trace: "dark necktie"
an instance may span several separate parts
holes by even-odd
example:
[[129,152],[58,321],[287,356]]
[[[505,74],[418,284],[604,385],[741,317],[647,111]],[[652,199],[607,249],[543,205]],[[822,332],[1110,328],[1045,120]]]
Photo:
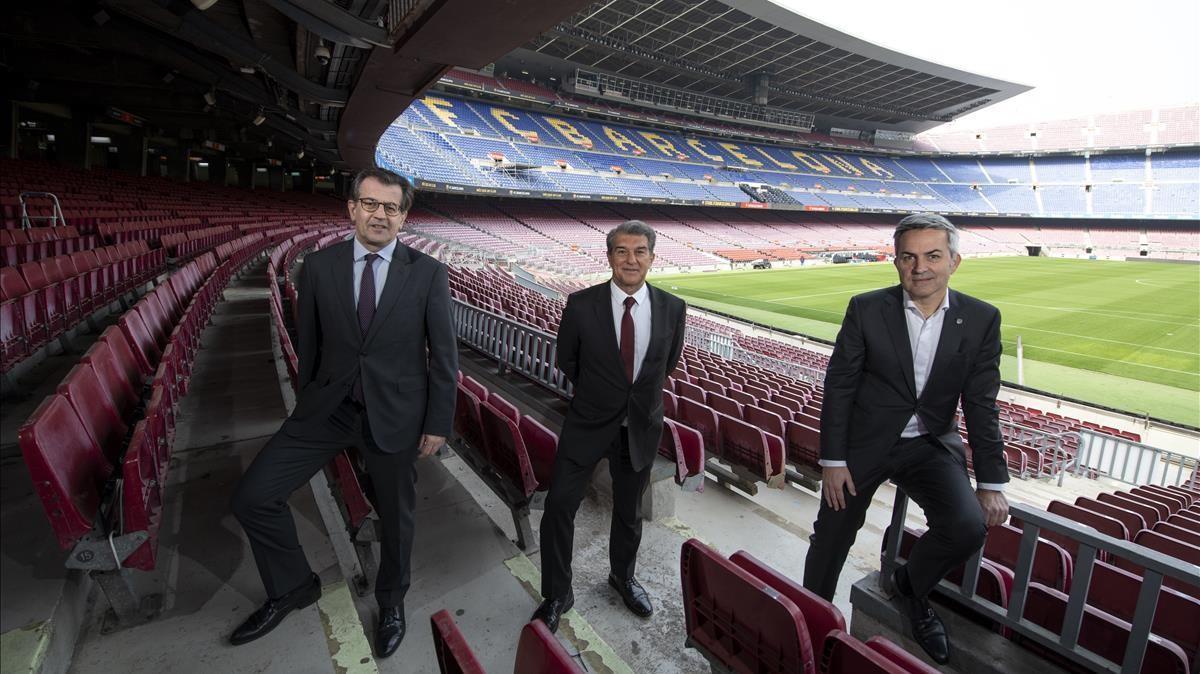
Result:
[[[374,253],[368,253],[365,257],[365,264],[361,275],[357,311],[361,334],[365,338],[374,315],[376,307],[375,274],[373,268],[373,264],[380,256]],[[361,404],[365,403],[362,386],[361,370],[355,380],[352,391],[352,399]]]
[[634,379],[634,357],[635,349],[634,322],[631,312],[632,307],[636,304],[636,300],[630,296],[624,300],[625,309],[621,323],[620,355],[628,381],[632,383]]

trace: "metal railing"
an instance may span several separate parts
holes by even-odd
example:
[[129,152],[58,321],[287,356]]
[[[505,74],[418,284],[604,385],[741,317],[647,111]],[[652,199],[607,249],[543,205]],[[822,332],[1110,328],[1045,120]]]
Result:
[[1074,467],[1075,474],[1095,472],[1104,477],[1128,484],[1174,486],[1195,481],[1197,468],[1200,463],[1197,458],[1157,448],[1126,439],[1082,430],[1078,434],[1081,438]]
[[[1062,486],[1064,473],[1070,472],[1076,457],[1068,450],[1073,439],[1075,448],[1080,444],[1079,433],[1072,431],[1054,433],[1021,425],[1015,422],[1001,419],[999,425],[1002,438],[1006,446],[1018,445],[1032,449],[1043,457],[1043,464],[1039,470],[1025,470],[1018,477],[1022,478],[1058,475],[1058,485]],[[963,416],[959,414],[960,424]]]
[[531,327],[520,322],[454,299],[451,308],[452,320],[459,340],[497,361],[502,373],[507,370],[515,371],[565,397],[571,397],[574,388],[557,367],[557,344],[555,335]]
[[[1023,531],[1007,608],[1001,607],[975,594],[982,558],[982,547],[965,563],[962,581],[958,585],[942,580],[935,590],[941,596],[962,604],[986,618],[997,622],[1054,653],[1099,672],[1134,674],[1141,671],[1160,591],[1165,576],[1195,584],[1200,576],[1200,567],[1133,543],[1102,534],[1092,528],[1034,507],[1013,502],[1009,508],[1010,514],[1021,520]],[[1091,578],[1098,551],[1108,552],[1143,567],[1142,581],[1132,620],[1123,662],[1116,663],[1080,646],[1078,642]],[[1078,542],[1069,596],[1060,635],[1048,630],[1023,617],[1039,533],[1043,529],[1067,536]],[[898,488],[882,561],[881,580],[889,586],[892,572],[898,564],[901,539],[907,512],[908,497]],[[1193,672],[1200,666],[1199,653],[1190,665]]]
[[824,370],[807,366],[791,361],[781,360],[759,352],[751,351],[737,345],[735,335],[719,333],[691,326],[687,326],[684,343],[730,360],[762,368],[804,382],[819,384],[824,380]]

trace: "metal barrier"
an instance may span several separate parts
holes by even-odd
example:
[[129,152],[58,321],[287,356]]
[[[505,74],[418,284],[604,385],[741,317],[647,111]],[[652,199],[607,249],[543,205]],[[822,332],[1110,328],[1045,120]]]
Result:
[[796,380],[820,385],[824,379],[824,370],[807,366],[791,361],[782,360],[757,352],[745,349],[737,345],[735,335],[718,333],[688,325],[685,336],[685,343],[694,347],[731,360],[762,368]]
[[[1019,445],[1032,449],[1043,457],[1043,462],[1050,464],[1033,473],[1027,470],[1017,476],[1021,478],[1038,477],[1045,473],[1053,476],[1057,473],[1060,487],[1063,481],[1063,476],[1074,465],[1075,457],[1069,450],[1070,446],[1078,447],[1080,440],[1079,433],[1072,431],[1053,433],[1028,427],[1014,422],[1001,419],[999,425],[1002,438],[1006,446]],[[963,418],[960,414],[960,425]]]
[[1076,474],[1094,471],[1107,478],[1128,484],[1139,485],[1153,484],[1167,486],[1195,483],[1197,467],[1200,462],[1197,458],[1153,447],[1130,440],[1084,430],[1079,433],[1081,438],[1074,467]]
[[457,336],[462,342],[496,360],[502,373],[506,370],[513,370],[565,397],[571,397],[574,388],[557,367],[557,347],[556,336],[494,313],[458,300],[452,300],[451,313]]
[[[1023,532],[1007,609],[976,596],[975,589],[980,573],[982,548],[965,563],[962,582],[957,585],[943,579],[935,590],[940,595],[963,605],[988,619],[993,620],[1049,650],[1095,671],[1128,674],[1140,673],[1164,576],[1194,583],[1200,576],[1200,567],[1130,542],[1102,534],[1090,527],[1024,504],[1012,503],[1008,512],[1022,521]],[[1123,663],[1113,662],[1079,646],[1078,639],[1097,551],[1105,551],[1142,566],[1144,570]],[[1060,636],[1024,618],[1024,611],[1038,535],[1043,528],[1079,541],[1067,607]],[[898,488],[882,561],[880,578],[886,592],[891,592],[890,578],[899,561],[899,552],[909,498]],[[1190,667],[1195,672],[1200,662],[1193,662]]]

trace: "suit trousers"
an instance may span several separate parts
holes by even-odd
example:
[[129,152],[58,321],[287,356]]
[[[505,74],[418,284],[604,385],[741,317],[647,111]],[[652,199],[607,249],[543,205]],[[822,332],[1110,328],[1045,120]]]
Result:
[[961,455],[940,445],[926,434],[915,438],[901,439],[881,462],[859,473],[851,472],[858,495],[852,496],[846,491],[846,507],[836,512],[822,499],[806,559],[803,586],[832,602],[848,553],[863,523],[874,493],[883,481],[890,479],[921,507],[927,519],[929,529],[915,544],[906,563],[906,572],[915,595],[923,598],[952,569],[965,561],[983,545],[987,530],[981,507],[971,485],[964,460]]
[[308,582],[312,572],[298,539],[295,523],[288,502],[290,495],[307,482],[347,446],[358,446],[365,460],[374,494],[373,504],[382,524],[381,560],[376,580],[375,594],[380,606],[400,606],[410,584],[410,561],[414,530],[416,447],[393,453],[384,453],[373,442],[365,409],[347,397],[331,415],[325,432],[297,437],[289,435],[287,424],[271,438],[247,469],[234,494],[231,508],[247,535],[268,597],[276,599]]
[[[600,457],[593,461],[579,462],[572,458],[569,449],[558,453],[539,531],[542,561],[542,595],[546,598],[563,598],[571,590],[574,520]],[[633,469],[630,458],[627,427],[622,427],[608,452],[609,470],[612,481],[613,506],[610,529],[609,551],[611,572],[621,580],[633,578],[642,532],[642,497],[649,483],[651,465],[639,471]]]

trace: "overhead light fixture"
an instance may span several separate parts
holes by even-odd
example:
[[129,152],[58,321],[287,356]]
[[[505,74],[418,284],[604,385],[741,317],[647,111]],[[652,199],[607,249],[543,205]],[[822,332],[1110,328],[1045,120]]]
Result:
[[263,110],[261,108],[253,121],[254,126],[259,126],[265,122],[266,118]]
[[201,11],[205,11],[215,5],[218,0],[190,0],[194,7]]
[[255,169],[257,173],[267,173],[267,169],[264,167],[258,167]]
[[90,142],[97,144],[104,144],[106,145],[111,143],[111,137],[107,136],[90,136]]
[[215,106],[217,102],[215,90],[215,87],[209,89],[209,91],[204,94],[204,99],[206,103],[210,106]]
[[240,66],[239,71],[243,74],[252,75],[258,72],[254,66]]
[[46,140],[49,142],[55,142],[56,140],[56,135],[52,133],[48,134],[47,133]]
[[305,156],[305,152],[302,148],[297,154],[297,159],[301,159]]
[[209,166],[209,162],[202,161],[198,162],[197,166],[206,168]]

